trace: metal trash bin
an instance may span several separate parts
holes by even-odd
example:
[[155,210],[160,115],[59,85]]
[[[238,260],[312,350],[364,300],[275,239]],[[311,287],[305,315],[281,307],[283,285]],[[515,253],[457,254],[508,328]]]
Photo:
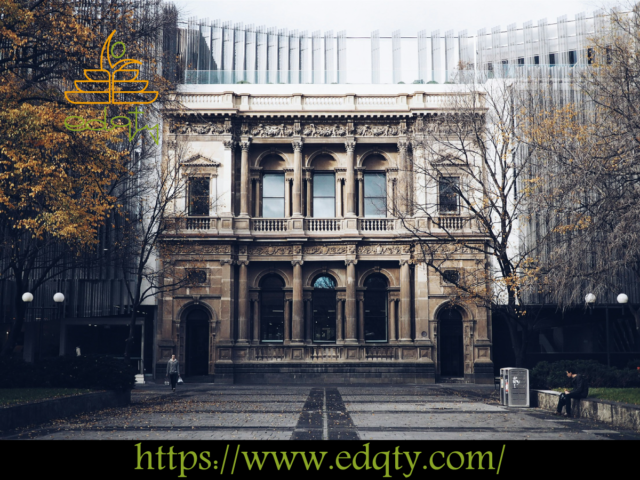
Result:
[[526,369],[509,367],[500,369],[500,404],[512,407],[530,407],[529,380],[529,371]]

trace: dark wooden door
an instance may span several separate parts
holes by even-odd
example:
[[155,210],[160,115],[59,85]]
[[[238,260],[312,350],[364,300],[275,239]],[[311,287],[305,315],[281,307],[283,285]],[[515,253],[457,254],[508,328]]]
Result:
[[188,376],[208,375],[209,357],[209,324],[206,312],[193,312],[187,317],[186,334],[185,354],[186,358],[185,373]]
[[464,377],[464,371],[463,329],[461,315],[457,310],[451,309],[446,309],[440,316],[439,328],[440,366],[441,364],[440,372],[442,376],[457,377]]

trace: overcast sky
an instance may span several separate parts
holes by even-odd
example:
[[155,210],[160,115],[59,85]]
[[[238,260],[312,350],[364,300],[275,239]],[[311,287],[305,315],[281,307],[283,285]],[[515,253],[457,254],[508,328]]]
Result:
[[593,0],[371,0],[176,0],[175,4],[182,10],[185,17],[190,16],[282,28],[313,31],[346,30],[348,36],[369,36],[372,30],[379,29],[382,36],[390,35],[392,31],[400,29],[403,36],[413,36],[420,30],[432,31],[438,29],[443,33],[451,28],[456,32],[465,29],[474,34],[482,27],[490,28],[499,25],[505,30],[508,24],[515,23],[519,25],[528,20],[536,21],[546,17],[551,24],[557,17],[566,14],[572,19],[574,14],[584,11],[590,13],[599,7],[612,3]]

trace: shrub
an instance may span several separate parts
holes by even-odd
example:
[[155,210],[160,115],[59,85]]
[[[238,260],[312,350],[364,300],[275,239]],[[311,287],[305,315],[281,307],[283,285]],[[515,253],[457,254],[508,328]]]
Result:
[[613,367],[608,367],[594,360],[584,360],[570,361],[564,360],[551,363],[544,361],[537,364],[530,372],[530,380],[532,388],[551,389],[553,388],[570,387],[571,381],[566,375],[566,370],[571,366],[575,367],[579,373],[585,376],[588,379],[590,388],[601,388],[605,387],[616,388],[620,388],[640,386],[640,376],[637,371],[629,369],[624,369],[620,370]]
[[53,358],[41,363],[33,364],[25,362],[21,359],[0,359],[0,385],[7,388],[18,387],[26,388],[31,387],[82,388],[114,390],[127,390],[133,387],[137,370],[124,360],[105,356],[90,356],[66,356]]

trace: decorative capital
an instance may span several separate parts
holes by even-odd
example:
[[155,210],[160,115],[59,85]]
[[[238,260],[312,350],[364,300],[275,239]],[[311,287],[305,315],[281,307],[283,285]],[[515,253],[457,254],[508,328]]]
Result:
[[304,262],[303,260],[292,260],[291,262],[292,266],[302,266]]
[[238,260],[237,263],[237,265],[244,266],[248,266],[250,262],[247,260]]
[[410,265],[410,260],[406,259],[400,259],[399,262],[400,266],[409,265]]
[[233,260],[229,259],[221,259],[220,261],[219,259],[220,265],[225,265],[229,264],[229,265],[233,264]]
[[355,259],[346,259],[345,261],[345,265],[347,266],[352,265],[356,265],[358,261]]
[[409,145],[408,141],[400,139],[397,143],[397,147],[399,152],[402,153],[406,152],[407,149]]
[[300,141],[294,141],[293,140],[292,145],[294,152],[301,152],[303,147],[303,143]]
[[249,151],[249,149],[251,141],[250,139],[243,139],[243,140],[239,142],[242,151]]
[[356,142],[354,141],[346,141],[345,144],[346,151],[349,153],[353,153],[355,149],[356,145]]
[[233,140],[224,140],[223,143],[225,149],[233,149],[235,145],[235,141]]

